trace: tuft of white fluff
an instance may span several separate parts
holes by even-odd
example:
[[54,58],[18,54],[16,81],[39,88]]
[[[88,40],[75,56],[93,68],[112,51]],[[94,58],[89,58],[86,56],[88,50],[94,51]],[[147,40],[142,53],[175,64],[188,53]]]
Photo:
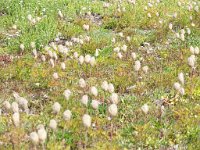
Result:
[[91,104],[92,108],[97,109],[98,109],[100,102],[96,100],[92,100]]
[[12,116],[12,118],[13,122],[16,127],[19,127],[20,123],[20,116],[18,112],[15,112]]
[[64,62],[62,62],[61,65],[61,69],[64,70],[66,69],[66,66]]
[[88,128],[91,126],[91,118],[88,114],[84,114],[82,118],[83,125]]
[[109,83],[108,86],[108,91],[111,93],[115,92],[114,91],[114,85],[111,83]]
[[180,83],[176,82],[174,83],[174,87],[178,92],[181,87]]
[[94,86],[93,85],[90,89],[91,94],[95,96],[99,95],[98,94],[98,91],[96,87]]
[[10,105],[9,101],[5,101],[3,102],[3,106],[6,110],[10,110],[11,108],[11,103]]
[[139,60],[137,60],[136,62],[135,60],[135,64],[134,67],[135,71],[139,71],[141,67],[141,64]]
[[69,89],[68,89],[64,91],[63,95],[64,95],[66,100],[70,100],[69,99],[72,93]]
[[184,85],[184,74],[182,72],[178,74],[178,78],[182,85]]
[[111,104],[108,108],[108,110],[109,114],[113,117],[117,115],[118,111],[117,105],[115,104]]
[[19,107],[17,102],[12,102],[11,106],[12,110],[14,113],[18,113],[19,111]]
[[57,124],[56,120],[52,119],[51,118],[49,125],[50,128],[55,131],[57,128]]
[[83,95],[81,99],[81,103],[87,106],[88,102],[88,95]]
[[149,106],[146,104],[144,104],[141,108],[144,113],[147,114],[149,110]]
[[64,120],[69,121],[71,118],[72,114],[70,110],[65,110],[63,114],[63,116]]
[[31,132],[29,136],[30,141],[35,145],[38,145],[39,141],[39,138],[37,133],[35,132]]
[[84,62],[84,57],[81,55],[79,58],[79,63],[82,65]]
[[86,87],[86,83],[84,79],[82,78],[80,79],[79,80],[79,85],[81,88],[85,88]]
[[40,143],[44,143],[46,141],[47,137],[47,133],[45,129],[44,128],[40,128],[37,133],[38,133],[38,138],[39,136]]
[[90,62],[91,58],[92,57],[88,54],[87,54],[84,59],[85,62],[88,63]]
[[60,112],[61,106],[58,102],[55,102],[52,107],[53,113],[57,114],[58,113]]
[[105,91],[109,90],[108,89],[108,82],[107,81],[103,81],[101,85],[101,88]]
[[111,102],[114,104],[118,104],[119,100],[118,95],[117,93],[112,93],[110,97]]

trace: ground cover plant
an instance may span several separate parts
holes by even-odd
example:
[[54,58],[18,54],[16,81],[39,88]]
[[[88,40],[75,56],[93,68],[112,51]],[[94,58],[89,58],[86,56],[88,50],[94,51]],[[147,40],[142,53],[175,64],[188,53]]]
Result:
[[185,149],[200,150],[200,61],[199,57],[200,37],[200,1],[195,0],[62,0],[0,0],[0,149],[81,149],[135,149],[139,150],[146,149],[172,150]]

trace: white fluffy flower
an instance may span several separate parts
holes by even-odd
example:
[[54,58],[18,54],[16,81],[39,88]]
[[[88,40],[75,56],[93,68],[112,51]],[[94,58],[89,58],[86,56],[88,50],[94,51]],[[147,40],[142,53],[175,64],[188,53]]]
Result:
[[108,89],[108,82],[107,81],[103,81],[101,85],[101,88],[105,91],[109,90]]
[[39,141],[39,138],[37,133],[35,132],[31,132],[29,136],[29,138],[34,145],[38,145]]
[[178,78],[182,85],[184,85],[184,74],[182,72],[178,74]]
[[122,59],[123,56],[121,52],[118,52],[117,55],[119,59]]
[[66,69],[66,66],[64,62],[62,62],[61,65],[61,69],[64,70]]
[[78,58],[79,55],[78,52],[74,52],[74,55],[73,53],[74,58]]
[[53,113],[57,113],[56,114],[60,112],[61,106],[58,102],[55,102],[52,107]]
[[57,128],[57,124],[56,120],[52,119],[51,118],[49,125],[49,126],[52,130],[56,130]]
[[179,90],[179,91],[181,95],[185,95],[185,91],[183,87],[182,86]]
[[117,93],[112,93],[110,97],[111,102],[114,104],[118,104],[119,100],[118,95]]
[[11,106],[12,110],[14,113],[18,113],[19,111],[19,107],[17,102],[12,102]]
[[94,66],[96,63],[95,57],[91,57],[90,62],[89,62],[91,66]]
[[71,91],[68,89],[64,91],[63,95],[64,95],[66,100],[70,100],[69,99],[71,95]]
[[190,46],[190,51],[193,55],[195,52],[194,47],[192,46]]
[[115,92],[114,91],[114,85],[111,83],[109,83],[108,86],[108,91],[111,93]]
[[144,104],[141,108],[144,113],[147,114],[149,110],[149,106],[146,104]]
[[70,110],[65,110],[63,114],[63,116],[64,120],[69,121],[71,118],[72,114]]
[[139,60],[137,60],[136,62],[135,60],[135,64],[134,67],[135,71],[139,71],[141,67],[141,64]]
[[81,55],[79,58],[79,63],[82,65],[84,62],[84,57]]
[[10,110],[11,108],[11,103],[10,105],[9,101],[5,101],[3,102],[3,106],[6,110]]
[[46,60],[46,59],[45,55],[43,55],[42,54],[41,59],[44,63]]
[[41,143],[44,143],[47,138],[47,133],[45,129],[44,128],[40,128],[37,133],[38,133],[38,136]]
[[25,47],[24,45],[25,44],[20,44],[20,48],[23,52]]
[[19,127],[20,123],[20,116],[18,112],[15,112],[12,116],[12,118],[13,122],[16,127]]
[[188,65],[193,68],[195,67],[196,59],[195,55],[191,55],[188,59]]
[[55,64],[53,59],[50,59],[49,62],[53,69],[55,66]]
[[91,94],[95,96],[99,95],[98,94],[98,91],[96,87],[94,86],[93,85],[90,89]]
[[90,26],[85,24],[84,23],[83,28],[84,30],[88,31],[90,28]]
[[199,48],[197,47],[194,48],[194,52],[197,56],[199,53]]
[[61,11],[59,9],[58,14],[60,18],[63,18],[63,15]]
[[120,48],[125,52],[127,51],[127,45],[124,45]]
[[30,45],[30,47],[34,49],[36,47],[35,42],[31,42]]
[[172,30],[173,26],[171,22],[169,25],[169,29]]
[[144,73],[148,73],[148,68],[149,70],[148,66],[143,66],[142,69]]
[[88,102],[88,95],[83,95],[81,99],[81,103],[87,106]]
[[97,109],[98,109],[100,102],[96,100],[92,100],[91,104],[92,108]]
[[82,78],[80,79],[79,80],[79,85],[81,88],[85,88],[86,87],[86,83],[84,79]]
[[117,115],[118,111],[117,105],[115,104],[111,104],[108,108],[108,110],[109,114],[113,117]]
[[58,73],[54,72],[56,73],[53,73],[53,77],[54,79],[58,79],[59,78]]
[[34,48],[32,51],[32,52],[34,56],[34,58],[37,58],[38,57],[37,50]]
[[88,128],[91,126],[91,118],[88,114],[84,114],[82,118],[83,125]]
[[84,59],[85,62],[88,63],[90,62],[91,58],[92,57],[88,54],[87,54]]
[[132,52],[131,55],[131,56],[134,61],[137,57],[136,53]]
[[181,87],[181,85],[177,82],[174,83],[174,88],[178,91]]

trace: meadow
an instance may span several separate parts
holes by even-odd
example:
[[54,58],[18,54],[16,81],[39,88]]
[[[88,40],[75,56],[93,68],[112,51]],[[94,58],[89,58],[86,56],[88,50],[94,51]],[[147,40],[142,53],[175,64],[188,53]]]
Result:
[[195,0],[0,0],[0,149],[31,150],[49,149],[54,150],[74,149],[119,150],[148,150],[152,149],[165,150],[200,150],[200,144],[200,30],[200,0]]

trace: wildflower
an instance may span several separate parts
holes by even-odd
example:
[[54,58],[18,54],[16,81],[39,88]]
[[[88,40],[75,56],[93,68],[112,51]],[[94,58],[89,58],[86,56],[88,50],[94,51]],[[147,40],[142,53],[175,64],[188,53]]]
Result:
[[96,87],[94,86],[93,85],[90,89],[91,94],[95,96],[99,95],[98,94],[98,91]]
[[105,91],[109,90],[108,89],[108,82],[107,81],[103,81],[102,86],[101,84],[101,88]]
[[86,83],[84,79],[82,78],[80,79],[79,80],[79,85],[81,88],[85,88],[86,87]]
[[69,99],[72,93],[69,89],[68,89],[64,91],[63,95],[64,95],[66,100],[70,100]]
[[57,124],[56,120],[52,119],[51,118],[49,125],[50,128],[55,131],[57,128]]
[[69,121],[71,118],[72,114],[70,110],[65,110],[63,114],[63,116],[64,120]]
[[78,53],[76,52],[74,52],[73,56],[74,54],[74,58],[78,58]]
[[88,128],[91,126],[91,118],[88,114],[84,114],[82,118],[83,125]]
[[23,45],[25,44],[20,44],[20,47],[21,51],[24,51],[25,46]]
[[195,50],[193,46],[190,46],[190,51],[193,55],[195,52]]
[[31,23],[32,19],[32,15],[30,13],[27,17],[27,18]]
[[11,105],[12,110],[14,113],[18,113],[19,111],[19,107],[17,102],[13,102]]
[[20,121],[20,116],[18,112],[15,112],[12,116],[12,118],[13,122],[16,127],[19,127]]
[[84,62],[84,57],[81,55],[79,58],[79,63],[82,65]]
[[149,106],[146,104],[144,104],[141,108],[144,113],[147,114],[149,110]]
[[178,74],[178,78],[182,85],[184,85],[184,74],[182,72]]
[[88,53],[88,55],[86,55],[84,61],[87,63],[89,63],[91,59],[91,57]]
[[117,93],[112,93],[110,97],[111,102],[114,104],[118,104],[119,101]]
[[46,59],[45,55],[43,55],[42,54],[41,59],[44,63],[46,60]]
[[185,95],[185,91],[183,87],[182,86],[179,90],[179,91],[181,95]]
[[195,66],[196,60],[195,55],[191,55],[188,59],[188,65],[192,67],[193,69]]
[[53,59],[50,59],[50,64],[52,67],[53,69],[55,65],[55,64]]
[[11,27],[15,30],[18,28],[16,27],[18,26],[14,25]]
[[88,31],[90,27],[89,25],[84,24],[83,27],[84,30]]
[[58,102],[55,102],[52,107],[53,113],[57,114],[58,113],[60,112],[61,106]]
[[169,29],[172,30],[173,26],[173,24],[171,22],[169,25]]
[[125,52],[127,51],[127,45],[124,45],[120,48]]
[[62,62],[61,65],[61,69],[64,70],[66,69],[66,66],[64,62]]
[[94,66],[96,63],[95,57],[91,57],[90,62],[89,62],[91,66]]
[[181,87],[181,85],[177,82],[174,83],[174,88],[178,91]]
[[108,108],[108,110],[109,114],[113,117],[117,115],[118,111],[117,105],[115,104],[111,104]]
[[119,59],[122,59],[123,56],[121,52],[118,52],[117,55]]
[[5,101],[4,100],[3,105],[6,110],[10,110],[11,108],[11,103],[10,105],[9,101]]
[[59,9],[58,14],[60,18],[63,18],[63,15],[61,11]]
[[88,102],[88,95],[83,95],[81,99],[81,103],[87,106]]
[[199,48],[197,47],[194,48],[194,52],[197,56],[199,53]]
[[132,59],[135,60],[137,58],[136,53],[132,52],[131,55]]
[[38,133],[38,136],[41,143],[44,143],[46,141],[47,137],[47,133],[45,129],[44,128],[40,128],[37,133]]
[[142,68],[143,72],[147,74],[149,69],[148,66],[143,66]]
[[98,109],[100,102],[96,100],[92,100],[91,104],[92,108],[97,109]]
[[115,92],[114,91],[114,87],[112,83],[109,83],[108,86],[108,91],[111,93]]
[[58,79],[59,78],[58,73],[54,72],[56,73],[53,73],[53,77],[54,79]]
[[139,71],[141,67],[141,64],[139,60],[137,60],[136,62],[135,60],[135,64],[134,67],[135,71]]
[[31,132],[29,137],[31,141],[34,145],[37,145],[39,142],[39,138],[37,133],[35,132]]
[[32,51],[33,54],[36,59],[37,57],[37,50],[34,48]]

